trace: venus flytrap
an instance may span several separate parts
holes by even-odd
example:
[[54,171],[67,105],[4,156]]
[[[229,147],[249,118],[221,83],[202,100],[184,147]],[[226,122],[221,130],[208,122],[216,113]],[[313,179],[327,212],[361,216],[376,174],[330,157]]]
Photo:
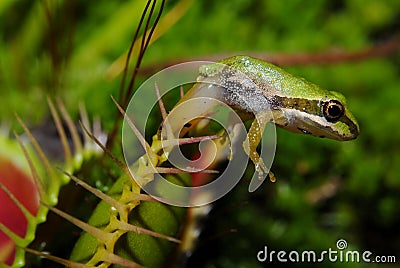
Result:
[[[180,145],[218,138],[217,135],[191,138],[175,138],[160,141],[158,135],[154,135],[151,145],[147,143],[134,124],[126,115],[120,106],[114,101],[117,107],[124,116],[126,121],[134,134],[136,135],[146,152],[133,165],[135,171],[122,175],[106,195],[113,196],[113,201],[120,203],[114,206],[108,201],[109,197],[97,195],[102,200],[94,212],[88,223],[94,226],[102,226],[106,225],[105,230],[117,232],[119,237],[123,235],[132,236],[139,235],[139,237],[129,238],[129,249],[120,249],[115,239],[109,245],[99,239],[95,239],[88,232],[84,233],[77,243],[70,258],[75,261],[83,261],[88,260],[87,264],[97,267],[107,267],[113,263],[107,263],[103,256],[99,256],[98,248],[106,249],[111,254],[118,253],[123,255],[125,250],[135,252],[136,258],[146,265],[154,266],[154,259],[159,266],[164,260],[166,256],[157,258],[153,255],[160,250],[166,251],[165,246],[159,246],[160,240],[155,244],[151,241],[146,241],[149,245],[153,244],[153,251],[145,252],[140,247],[134,246],[141,241],[140,235],[150,236],[156,239],[160,239],[180,244],[180,240],[165,234],[140,227],[129,223],[133,220],[136,224],[140,223],[135,218],[129,219],[127,216],[144,207],[149,211],[154,210],[158,217],[163,214],[165,216],[160,218],[161,222],[155,222],[151,220],[150,228],[158,228],[165,229],[162,225],[168,226],[168,218],[175,214],[177,215],[172,217],[180,220],[171,227],[166,229],[176,235],[183,220],[184,209],[169,207],[153,199],[149,199],[147,195],[143,200],[138,183],[142,186],[151,181],[155,173],[163,173],[170,174],[169,179],[175,183],[189,183],[186,172],[175,168],[164,168],[159,166],[168,159],[163,148],[170,148]],[[180,176],[180,180],[174,180],[173,174]],[[145,217],[145,214],[152,215],[144,211],[141,215]],[[101,262],[102,266],[95,266]],[[164,106],[160,104],[162,111]],[[93,249],[88,252],[87,248]],[[214,171],[204,171],[212,173]],[[104,213],[104,211],[109,211],[109,213]],[[164,110],[163,114],[167,114]],[[127,170],[126,166],[123,170]],[[186,174],[186,178],[182,177]]]

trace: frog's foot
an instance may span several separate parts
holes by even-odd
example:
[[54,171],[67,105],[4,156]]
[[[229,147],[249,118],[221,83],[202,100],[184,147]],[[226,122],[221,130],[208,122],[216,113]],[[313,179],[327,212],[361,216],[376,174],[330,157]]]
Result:
[[250,148],[248,145],[248,139],[246,139],[246,140],[243,144],[243,145],[245,152],[249,157],[254,164],[255,168],[255,170],[258,174],[258,178],[259,180],[263,180],[264,178],[264,174],[269,174],[269,177],[271,181],[275,181],[275,179],[274,175],[265,164],[259,155],[255,148]]

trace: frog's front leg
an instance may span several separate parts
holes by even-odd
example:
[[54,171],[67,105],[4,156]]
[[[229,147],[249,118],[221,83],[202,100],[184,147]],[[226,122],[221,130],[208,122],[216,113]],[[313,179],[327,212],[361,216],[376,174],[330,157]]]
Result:
[[268,173],[271,181],[274,181],[274,176],[272,172],[266,166],[257,151],[257,147],[261,140],[265,127],[267,123],[273,120],[273,117],[271,111],[267,111],[265,112],[261,112],[256,114],[248,133],[246,139],[243,144],[244,149],[245,153],[249,156],[252,162],[254,163],[256,172],[259,174],[259,179],[262,180],[264,173]]

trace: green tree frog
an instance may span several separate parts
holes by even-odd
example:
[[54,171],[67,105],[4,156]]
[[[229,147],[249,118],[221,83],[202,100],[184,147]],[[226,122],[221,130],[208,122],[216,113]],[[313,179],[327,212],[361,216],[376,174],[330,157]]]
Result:
[[302,78],[296,77],[282,69],[268,62],[246,56],[234,56],[209,65],[205,65],[200,68],[200,76],[197,81],[214,84],[211,86],[200,86],[196,84],[184,97],[181,101],[198,96],[209,96],[224,102],[233,107],[245,115],[254,115],[255,119],[250,128],[243,148],[254,164],[260,176],[265,172],[270,173],[269,169],[265,166],[256,149],[261,139],[266,124],[271,121],[278,126],[295,133],[301,133],[343,141],[355,139],[359,133],[359,127],[356,120],[348,108],[344,96],[337,92],[326,90]]

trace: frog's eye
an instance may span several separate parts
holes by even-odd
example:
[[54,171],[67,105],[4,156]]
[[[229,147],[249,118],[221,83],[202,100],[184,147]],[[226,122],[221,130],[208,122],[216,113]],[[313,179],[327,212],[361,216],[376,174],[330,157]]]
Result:
[[344,108],[343,104],[336,100],[330,100],[325,102],[324,102],[322,106],[322,111],[325,118],[328,122],[335,122],[339,120],[340,118],[344,113]]

